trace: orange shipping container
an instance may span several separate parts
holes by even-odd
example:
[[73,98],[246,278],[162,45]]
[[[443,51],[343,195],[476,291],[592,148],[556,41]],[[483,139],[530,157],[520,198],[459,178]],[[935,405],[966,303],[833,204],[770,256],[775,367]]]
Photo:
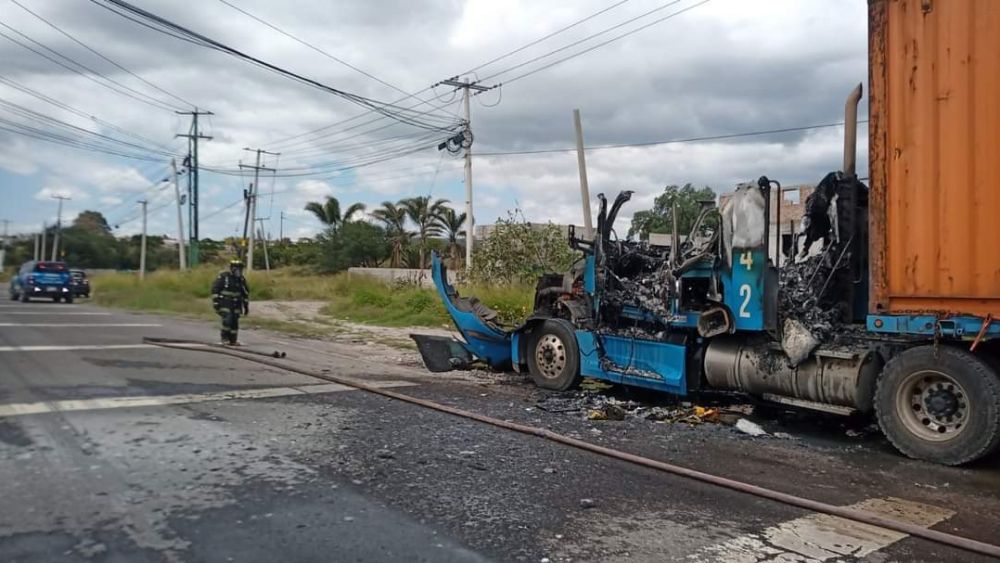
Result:
[[871,0],[869,4],[870,110],[870,207],[871,311],[881,313],[934,312],[1000,316],[1000,31],[1000,0]]

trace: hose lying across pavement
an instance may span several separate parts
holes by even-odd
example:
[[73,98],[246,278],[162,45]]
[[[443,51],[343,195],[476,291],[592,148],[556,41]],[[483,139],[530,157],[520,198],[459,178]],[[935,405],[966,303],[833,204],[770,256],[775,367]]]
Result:
[[170,348],[217,353],[324,380],[438,411],[521,433],[534,436],[627,462],[778,502],[811,511],[830,515],[898,532],[974,553],[1000,558],[1000,546],[983,542],[848,508],[829,504],[675,465],[586,442],[545,429],[511,422],[460,409],[439,403],[368,385],[349,378],[338,377],[293,366],[269,359],[273,354],[242,350],[199,342],[143,337],[144,342]]

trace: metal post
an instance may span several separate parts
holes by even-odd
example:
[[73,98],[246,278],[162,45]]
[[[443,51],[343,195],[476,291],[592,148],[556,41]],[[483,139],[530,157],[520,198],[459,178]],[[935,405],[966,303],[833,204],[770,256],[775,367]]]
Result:
[[588,239],[593,240],[594,236],[593,233],[592,216],[589,195],[589,187],[586,168],[584,145],[580,112],[579,109],[573,109],[573,115],[576,138],[577,155],[583,211],[585,232]]
[[249,209],[249,242],[248,246],[246,267],[247,271],[253,271],[253,257],[255,242],[256,223],[257,219],[256,212],[256,207],[257,197],[259,193],[259,171],[262,170],[274,171],[275,169],[261,166],[261,154],[267,154],[277,156],[281,153],[269,152],[260,148],[252,149],[247,147],[243,150],[256,152],[256,165],[250,166],[240,164],[240,168],[250,168],[254,169],[254,181],[251,187],[249,196],[250,200],[248,203]]
[[184,272],[187,268],[187,263],[185,250],[181,202],[178,178],[178,173],[176,163],[176,159],[171,159],[171,165],[173,174],[172,177],[174,187],[177,209],[178,246],[179,264],[179,269]]
[[3,220],[4,226],[2,243],[0,243],[0,272],[2,272],[4,268],[5,264],[5,256],[7,244],[8,228],[9,220]]
[[[473,208],[472,160],[471,143],[468,143],[464,156],[465,183],[466,197],[466,270],[470,270],[472,266],[472,257],[474,244],[475,230],[474,232],[475,224]],[[467,126],[471,129],[470,96],[469,81],[466,79],[463,98],[464,115]]]
[[61,216],[63,201],[71,198],[64,196],[52,196],[53,198],[58,200],[58,207],[56,231],[53,238],[53,242],[51,260],[56,262],[58,259],[58,254],[59,242],[61,231]]
[[139,276],[140,280],[144,280],[146,268],[146,255],[147,241],[146,237],[147,229],[147,200],[142,200],[138,202],[142,205],[142,232],[141,239],[140,262],[140,267]]
[[270,270],[269,259],[267,244],[267,240],[264,235],[263,223],[263,219],[259,219],[260,227],[258,234],[263,248],[264,254],[265,269],[268,274]]

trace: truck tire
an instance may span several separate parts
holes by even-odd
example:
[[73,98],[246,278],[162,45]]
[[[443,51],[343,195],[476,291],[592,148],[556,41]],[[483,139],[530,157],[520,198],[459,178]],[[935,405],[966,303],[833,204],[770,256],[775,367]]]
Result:
[[954,466],[968,463],[988,455],[1000,445],[1000,376],[986,362],[965,350],[944,346],[921,346],[904,351],[888,363],[878,381],[875,398],[875,409],[879,424],[889,441],[900,451],[909,457]]
[[30,298],[26,291],[22,291],[20,295],[20,301],[23,303],[28,303],[30,300]]
[[74,303],[74,299],[73,295],[69,294],[64,297],[65,303],[70,304]]
[[539,387],[552,390],[563,391],[569,389],[578,383],[580,355],[576,337],[570,326],[563,321],[546,320],[531,333],[526,350],[529,370],[533,381]]

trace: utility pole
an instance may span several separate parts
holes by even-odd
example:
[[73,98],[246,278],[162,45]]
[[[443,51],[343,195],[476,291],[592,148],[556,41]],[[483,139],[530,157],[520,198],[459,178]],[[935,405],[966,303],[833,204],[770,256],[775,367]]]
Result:
[[260,227],[259,228],[258,235],[262,243],[264,253],[265,269],[268,274],[270,270],[267,240],[264,235],[264,219],[258,219]]
[[172,177],[175,194],[177,209],[177,223],[178,241],[179,263],[179,269],[184,272],[187,268],[187,262],[185,252],[184,237],[182,215],[182,207],[180,195],[178,176],[178,172],[176,164],[176,159],[171,159]]
[[140,280],[144,280],[146,268],[146,255],[147,241],[146,237],[147,233],[147,200],[140,200],[139,202],[142,207],[142,230],[140,256],[140,267],[139,276]]
[[9,220],[3,220],[4,226],[2,243],[0,243],[0,272],[2,272],[4,268],[5,264],[5,256],[7,245],[8,230]]
[[594,236],[593,230],[588,178],[587,176],[585,156],[581,117],[579,109],[573,109],[573,117],[575,130],[577,154],[584,221],[585,232],[588,239],[593,240]]
[[39,247],[41,238],[41,234],[35,232],[34,237],[34,247],[33,260],[38,262],[39,256]]
[[199,221],[198,216],[199,174],[198,145],[199,139],[211,140],[213,137],[200,134],[198,119],[200,115],[215,115],[209,111],[199,111],[196,107],[193,111],[177,111],[178,115],[192,115],[192,121],[188,134],[176,134],[175,137],[183,137],[188,139],[189,147],[187,168],[188,172],[189,235],[188,239],[189,265],[196,266],[199,262]]
[[457,76],[442,81],[435,85],[446,85],[463,90],[463,101],[465,125],[465,139],[462,144],[465,150],[464,157],[466,197],[466,269],[471,269],[472,263],[472,255],[474,243],[474,230],[475,224],[473,210],[472,156],[471,148],[472,144],[470,101],[470,90],[474,90],[478,93],[490,90],[497,86],[483,86],[467,79],[460,82]]
[[44,260],[44,257],[47,244],[47,225],[43,220],[43,227],[41,235],[41,246],[38,252],[36,252],[35,261]]
[[240,164],[240,168],[250,168],[254,170],[254,181],[251,187],[248,204],[249,208],[249,218],[250,228],[246,267],[248,272],[253,270],[253,258],[255,239],[256,224],[257,220],[256,209],[257,196],[259,192],[259,174],[260,170],[265,170],[275,172],[275,168],[269,168],[261,165],[261,154],[277,156],[281,153],[270,152],[259,148],[252,149],[246,146],[243,150],[248,151],[256,152],[256,164],[252,166],[248,165]]
[[284,217],[284,213],[283,209],[280,213],[279,232],[279,244],[283,244],[283,227]]
[[51,261],[58,261],[58,250],[61,231],[61,216],[63,201],[70,199],[69,197],[56,195],[51,197],[54,199],[58,199],[58,206],[56,231],[53,238],[52,256]]

